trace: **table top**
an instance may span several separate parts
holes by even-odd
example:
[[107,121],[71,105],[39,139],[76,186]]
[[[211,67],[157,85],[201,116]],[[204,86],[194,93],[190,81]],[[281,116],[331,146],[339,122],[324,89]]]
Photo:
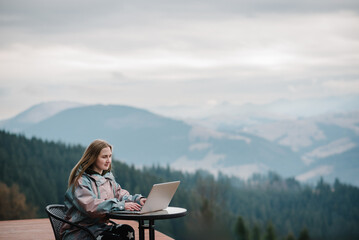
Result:
[[187,214],[187,210],[183,208],[175,207],[169,207],[165,209],[160,211],[159,211],[142,214],[121,213],[121,211],[111,212],[107,214],[108,219],[109,218],[115,219],[132,220],[148,220],[165,219],[176,218],[184,216]]

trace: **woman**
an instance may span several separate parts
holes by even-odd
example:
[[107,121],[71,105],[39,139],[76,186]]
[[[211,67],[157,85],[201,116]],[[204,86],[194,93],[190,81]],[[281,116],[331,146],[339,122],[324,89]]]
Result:
[[[139,194],[131,195],[116,182],[111,172],[112,150],[112,146],[103,140],[95,140],[86,149],[82,157],[72,170],[69,177],[68,184],[68,189],[65,194],[65,205],[67,209],[66,215],[66,219],[79,225],[86,227],[99,239],[105,240],[110,239],[125,239],[124,237],[131,239],[134,233],[132,228],[127,225],[109,225],[106,217],[106,213],[113,210],[140,210],[141,206],[145,203],[146,199]],[[61,233],[63,239],[86,239],[86,232],[74,228],[67,224],[63,225]],[[124,228],[129,228],[133,231],[128,233],[128,236],[119,236]]]

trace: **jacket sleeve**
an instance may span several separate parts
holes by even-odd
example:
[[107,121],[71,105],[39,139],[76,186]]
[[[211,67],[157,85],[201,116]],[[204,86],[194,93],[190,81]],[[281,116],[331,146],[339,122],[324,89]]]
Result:
[[[115,181],[116,187],[115,197],[120,200],[120,201],[124,203],[127,202],[135,202],[139,204],[140,204],[140,200],[143,196],[140,194],[138,194],[130,195],[128,191],[124,189],[122,189],[120,185],[116,182]],[[122,209],[120,210],[125,210],[123,209]]]
[[110,211],[119,210],[124,210],[124,201],[120,201],[118,198],[106,199],[108,200],[98,198],[92,189],[91,183],[87,178],[82,178],[78,185],[75,189],[74,194],[74,203],[80,211],[94,218],[100,218],[105,217],[106,213]]

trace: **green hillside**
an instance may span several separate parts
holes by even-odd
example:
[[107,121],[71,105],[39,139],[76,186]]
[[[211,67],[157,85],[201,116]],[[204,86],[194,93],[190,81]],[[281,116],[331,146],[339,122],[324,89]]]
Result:
[[[193,174],[188,174],[157,166],[149,167],[139,170],[122,162],[113,160],[113,171],[117,181],[126,189],[133,193],[141,193],[146,195],[153,183],[175,180],[181,180],[181,184],[173,200],[171,205],[184,207],[188,209],[189,214],[183,218],[156,222],[158,229],[176,239],[235,239],[240,236],[244,239],[290,239],[290,235],[300,239],[308,233],[311,239],[359,239],[359,188],[344,184],[338,180],[332,185],[327,184],[323,181],[318,182],[316,186],[303,186],[293,179],[283,179],[275,173],[270,173],[266,176],[257,175],[245,182],[239,179],[220,175],[216,178],[205,172],[197,172]],[[81,156],[84,150],[83,146],[73,146],[60,143],[48,142],[33,138],[29,140],[25,137],[0,131],[0,192],[3,197],[0,203],[0,220],[34,217],[45,217],[44,207],[48,204],[55,203],[62,203],[67,184],[67,179],[71,169]]]

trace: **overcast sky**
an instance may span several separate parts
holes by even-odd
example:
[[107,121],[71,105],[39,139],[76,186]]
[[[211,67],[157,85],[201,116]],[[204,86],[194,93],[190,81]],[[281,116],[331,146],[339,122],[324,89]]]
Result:
[[86,103],[125,104],[149,109],[161,106],[189,106],[204,107],[213,106],[226,102],[234,104],[253,103],[266,103],[279,99],[297,99],[359,94],[359,0],[320,0],[312,1],[264,0],[260,1],[246,0],[183,0],[179,1],[163,0],[145,0],[117,1],[81,0],[72,1],[64,0],[0,0],[0,119],[9,118],[35,104],[48,101],[65,100]]

